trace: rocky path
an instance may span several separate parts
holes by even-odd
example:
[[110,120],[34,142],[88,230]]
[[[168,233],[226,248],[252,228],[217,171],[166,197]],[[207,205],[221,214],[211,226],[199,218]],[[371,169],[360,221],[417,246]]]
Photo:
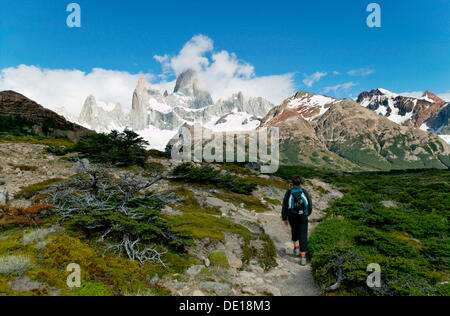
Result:
[[[303,267],[299,265],[299,258],[293,257],[293,245],[291,241],[290,229],[283,224],[281,220],[281,205],[272,210],[259,215],[259,218],[266,232],[273,240],[277,249],[278,256],[277,260],[279,265],[277,269],[289,274],[287,277],[281,279],[273,285],[279,288],[282,296],[316,296],[320,294],[320,290],[314,281],[310,265]],[[311,180],[306,188],[312,197],[314,205],[314,212],[310,219],[310,225],[309,234],[311,234],[325,215],[324,210],[329,207],[330,203],[337,198],[342,197],[342,193],[336,190],[329,185],[318,180]]]

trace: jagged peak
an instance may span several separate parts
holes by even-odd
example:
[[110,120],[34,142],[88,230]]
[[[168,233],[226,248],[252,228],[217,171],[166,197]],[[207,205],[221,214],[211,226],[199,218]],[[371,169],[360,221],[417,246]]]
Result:
[[97,102],[95,96],[91,94],[86,99],[84,103],[82,112],[84,112],[89,109],[90,110],[92,110],[92,108],[97,106]]
[[146,85],[146,81],[144,77],[141,77],[138,81],[138,83],[136,89],[137,92],[142,92],[146,91],[147,87]]
[[435,103],[439,104],[443,104],[447,102],[440,98],[439,97],[429,90],[426,90],[422,96],[422,98],[426,98],[431,100]]
[[119,103],[116,103],[115,108],[114,106],[113,112],[121,112],[123,111],[123,107],[122,107],[121,103],[117,102]]
[[392,91],[382,88],[379,88],[375,91],[377,91],[383,95],[385,95],[389,97],[394,97],[394,98],[398,96],[398,94],[392,92]]
[[176,84],[174,89],[174,93],[181,92],[183,91],[180,91],[187,88],[189,89],[194,87],[198,88],[198,82],[196,82],[197,73],[194,69],[190,68],[183,72],[177,77]]
[[92,94],[90,94],[86,99],[86,101],[96,101],[96,99],[94,95]]
[[306,96],[311,96],[316,95],[316,94],[304,91],[298,91],[294,96],[293,98],[298,98]]

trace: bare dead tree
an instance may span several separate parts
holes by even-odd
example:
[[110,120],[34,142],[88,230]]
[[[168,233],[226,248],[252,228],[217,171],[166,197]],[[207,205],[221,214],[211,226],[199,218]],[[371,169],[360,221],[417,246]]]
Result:
[[[140,194],[148,189],[155,184],[164,179],[166,175],[159,175],[149,179],[140,174],[125,172],[114,173],[109,169],[100,167],[96,168],[89,167],[84,169],[84,173],[52,187],[49,193],[51,201],[60,216],[60,221],[66,221],[77,215],[83,214],[84,210],[89,209],[99,211],[112,211],[117,212],[130,219],[137,221],[144,220],[149,221],[143,209],[134,205],[130,206],[131,202],[139,201]],[[90,221],[84,224],[86,229],[93,231],[103,231],[97,241],[106,243],[106,251],[112,251],[118,254],[126,254],[130,260],[136,260],[142,264],[148,261],[155,261],[165,266],[162,257],[168,251],[161,247],[156,247],[144,244],[139,236],[132,236],[119,224]],[[118,231],[122,236],[120,242],[112,243],[107,242],[113,234],[117,238]],[[172,234],[166,235],[161,229],[160,234],[167,239],[173,238]],[[142,204],[143,208],[148,207]]]

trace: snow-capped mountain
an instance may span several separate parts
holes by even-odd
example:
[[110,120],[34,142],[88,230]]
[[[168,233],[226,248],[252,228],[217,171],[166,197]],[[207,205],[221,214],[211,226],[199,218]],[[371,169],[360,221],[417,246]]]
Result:
[[418,128],[441,135],[445,140],[445,136],[450,134],[449,127],[449,103],[447,103],[428,90],[423,94],[421,98],[416,98],[399,95],[385,89],[380,88],[369,92],[364,92],[359,95],[357,102],[363,106],[380,114],[401,125]]
[[283,165],[302,165],[342,170],[383,170],[413,168],[448,168],[450,164],[450,147],[436,135],[411,126],[401,126],[369,109],[365,108],[351,99],[341,100],[319,95],[310,94],[305,92],[299,92],[294,96],[284,101],[282,105],[273,108],[263,120],[260,127],[265,128],[278,127],[280,138],[280,160]]
[[180,75],[177,79],[173,93],[163,92],[147,87],[145,80],[140,78],[132,98],[132,109],[128,115],[124,113],[119,104],[112,111],[108,111],[98,106],[94,96],[89,96],[86,100],[78,121],[82,125],[101,132],[128,127],[136,131],[148,140],[153,148],[164,149],[166,145],[183,124],[193,125],[197,123],[215,132],[255,130],[260,124],[262,119],[274,105],[262,98],[252,98],[246,99],[241,92],[234,94],[231,98],[214,102],[209,92],[201,90],[195,70],[189,69]]
[[278,122],[283,121],[291,117],[296,117],[300,116],[307,121],[312,121],[320,117],[325,113],[326,113],[331,106],[342,101],[342,100],[322,95],[319,95],[301,91],[292,97],[285,100],[280,106],[273,108],[263,120],[263,124],[267,126],[275,126]]
[[97,104],[97,102],[94,96],[90,95],[86,100],[84,104],[81,112],[79,117],[77,121],[80,125],[87,127],[94,130],[98,132],[105,132],[110,131],[116,129],[122,129],[128,126],[128,117],[124,112],[120,103],[117,103],[112,110],[107,110],[102,106]]

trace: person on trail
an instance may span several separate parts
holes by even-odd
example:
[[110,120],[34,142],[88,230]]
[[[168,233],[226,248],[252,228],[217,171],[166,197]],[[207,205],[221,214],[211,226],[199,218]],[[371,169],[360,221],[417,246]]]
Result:
[[286,192],[282,206],[282,219],[287,228],[290,224],[292,231],[292,240],[294,243],[294,256],[300,256],[300,262],[303,267],[307,264],[306,257],[306,253],[308,249],[308,218],[312,213],[312,201],[310,196],[307,191],[300,187],[302,180],[297,176],[293,176],[292,183],[293,187]]

